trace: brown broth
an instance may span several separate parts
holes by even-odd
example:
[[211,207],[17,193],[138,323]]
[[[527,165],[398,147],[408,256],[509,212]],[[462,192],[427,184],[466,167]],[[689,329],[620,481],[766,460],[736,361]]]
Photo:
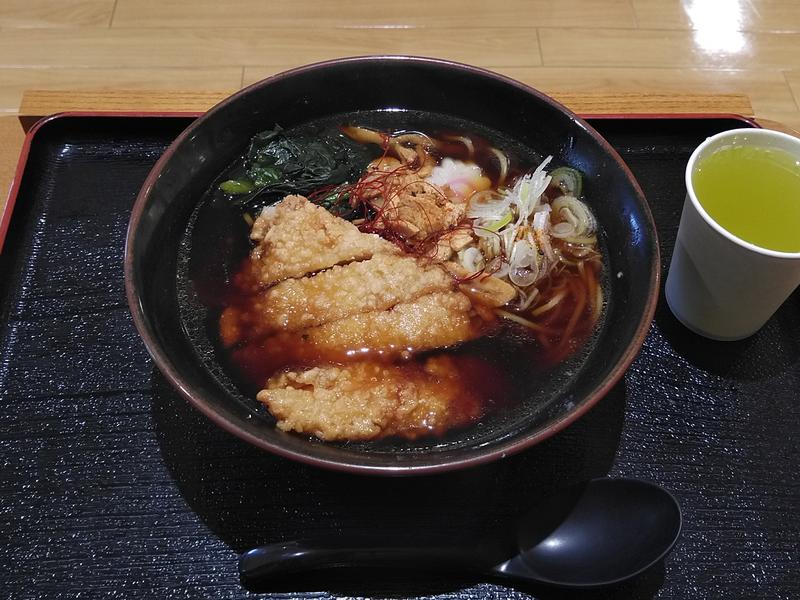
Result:
[[[555,275],[551,275],[548,283],[550,290],[543,293],[543,301],[521,314],[547,331],[534,333],[540,347],[542,359],[550,365],[557,364],[580,349],[593,333],[596,324],[593,313],[596,296],[592,299],[592,294],[596,294],[596,287],[588,285],[586,274],[582,274],[576,269],[568,268]],[[565,296],[553,309],[539,315],[531,314],[553,296],[553,290],[565,290]],[[584,269],[590,271],[596,286],[600,286],[599,279],[600,264],[596,261],[584,262]]]

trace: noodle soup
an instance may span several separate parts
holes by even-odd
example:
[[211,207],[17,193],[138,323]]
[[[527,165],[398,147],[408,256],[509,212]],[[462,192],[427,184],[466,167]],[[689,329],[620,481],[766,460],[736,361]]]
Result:
[[[209,336],[234,385],[247,397],[257,396],[284,429],[333,441],[441,437],[499,412],[512,410],[534,394],[557,385],[567,366],[579,363],[603,314],[603,255],[589,197],[583,193],[581,173],[477,126],[417,113],[389,114],[376,112],[342,116],[284,131],[277,129],[254,137],[244,159],[231,166],[195,213],[193,229],[205,229],[213,205],[239,217],[240,246],[212,285],[194,278],[195,286],[214,291],[206,296],[207,326],[213,322],[219,333]],[[356,244],[377,246],[358,257],[348,250],[320,264],[320,251],[296,273],[264,276],[266,265],[277,263],[274,239],[295,216],[288,206],[307,220],[322,219],[319,230],[340,228]],[[312,157],[331,167],[329,181],[308,181],[324,170],[316,164],[305,171],[281,153],[305,140],[330,140],[336,156],[352,162],[342,167],[317,148]],[[314,231],[295,231],[300,241],[292,256],[315,246]],[[347,428],[339,423],[363,418],[379,427]],[[375,378],[399,382],[389,390],[363,384]],[[417,332],[426,313],[443,315]],[[347,404],[347,397],[359,397],[362,413]],[[278,150],[272,157],[258,140],[273,143]],[[396,387],[399,391],[392,406],[384,406]],[[298,305],[284,304],[285,297],[300,298]],[[297,415],[316,414],[305,421]],[[396,280],[406,270],[409,279]]]

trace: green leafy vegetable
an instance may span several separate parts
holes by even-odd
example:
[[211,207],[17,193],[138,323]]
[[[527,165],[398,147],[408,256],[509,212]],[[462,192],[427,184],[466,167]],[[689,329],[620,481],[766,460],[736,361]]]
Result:
[[356,215],[356,211],[349,205],[350,195],[350,186],[346,185],[340,185],[327,192],[323,192],[318,195],[314,194],[313,201],[327,210],[332,214],[343,218],[350,219]]
[[373,154],[370,149],[350,139],[336,129],[322,130],[296,130],[290,134],[278,125],[273,130],[261,132],[253,137],[244,158],[244,177],[224,182],[219,186],[222,191],[235,196],[238,204],[253,204],[253,200],[275,200],[279,196],[293,193],[306,195],[324,186],[333,186],[356,180],[365,169]]
[[281,177],[281,173],[277,168],[270,166],[263,166],[255,165],[248,169],[248,174],[256,187],[261,188],[280,181]]

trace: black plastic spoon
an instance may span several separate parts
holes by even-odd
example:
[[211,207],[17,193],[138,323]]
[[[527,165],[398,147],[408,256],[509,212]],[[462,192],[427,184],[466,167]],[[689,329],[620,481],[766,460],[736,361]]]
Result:
[[407,569],[485,575],[519,581],[542,583],[561,587],[584,588],[615,584],[639,574],[660,560],[671,550],[679,535],[682,519],[679,505],[672,495],[655,484],[633,479],[595,479],[583,485],[568,489],[536,505],[519,524],[515,533],[516,542],[510,545],[495,541],[460,547],[405,547],[369,546],[340,537],[323,541],[290,542],[267,545],[247,551],[240,557],[239,572],[244,585],[261,585],[304,573],[346,568]]

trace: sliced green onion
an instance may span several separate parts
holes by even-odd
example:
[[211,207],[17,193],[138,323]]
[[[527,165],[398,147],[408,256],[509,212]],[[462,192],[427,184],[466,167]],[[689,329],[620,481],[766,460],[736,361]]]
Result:
[[244,179],[240,180],[226,180],[219,185],[220,190],[227,194],[234,195],[238,195],[250,193],[254,190],[254,185],[251,181]]
[[498,231],[510,223],[513,217],[512,213],[509,211],[502,217],[497,221],[485,226],[484,229],[494,232]]
[[582,190],[582,174],[575,169],[568,167],[561,167],[554,170],[550,173],[551,177],[551,185],[559,188],[563,194],[579,198]]

